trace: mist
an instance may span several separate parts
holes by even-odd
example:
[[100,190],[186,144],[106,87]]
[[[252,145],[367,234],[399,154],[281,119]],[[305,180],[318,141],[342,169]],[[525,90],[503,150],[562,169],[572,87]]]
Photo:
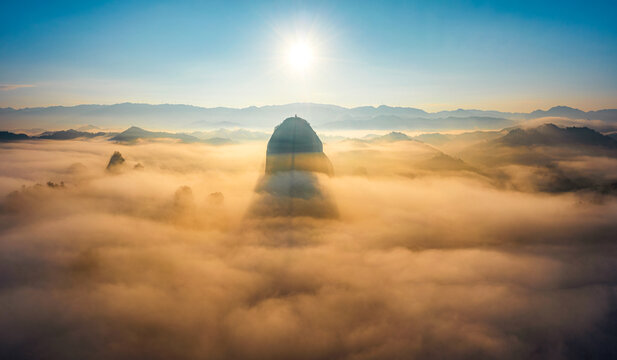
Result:
[[[535,179],[516,177],[516,186],[509,186],[513,178],[495,179],[478,160],[471,168],[425,166],[440,150],[418,142],[373,143],[335,142],[323,146],[334,167],[334,177],[316,173],[311,181],[336,209],[332,216],[317,216],[311,210],[299,217],[275,213],[255,215],[255,207],[264,206],[265,142],[217,146],[153,141],[129,145],[93,140],[53,142],[41,140],[1,144],[0,289],[0,357],[16,359],[35,358],[119,358],[373,359],[394,358],[570,358],[615,356],[617,262],[615,245],[617,202],[615,195],[588,191],[549,192],[536,189]],[[568,167],[592,169],[593,176],[614,179],[606,158],[591,156],[581,163],[571,158]],[[105,170],[113,151],[119,151],[125,160],[116,171]],[[322,209],[323,201],[305,203],[308,208]]]

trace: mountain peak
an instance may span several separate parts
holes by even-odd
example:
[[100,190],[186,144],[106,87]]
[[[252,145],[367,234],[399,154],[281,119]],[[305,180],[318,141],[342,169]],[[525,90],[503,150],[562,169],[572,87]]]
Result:
[[557,116],[573,118],[586,118],[588,117],[587,113],[579,109],[574,108],[566,106],[561,105],[559,106],[555,106],[547,110],[536,110],[529,114],[535,116]]
[[296,116],[285,119],[280,125],[276,126],[267,146],[266,167],[264,176],[259,182],[256,191],[260,196],[251,207],[250,213],[257,216],[305,216],[323,218],[333,218],[337,216],[336,207],[331,198],[323,190],[316,173],[333,174],[332,164],[324,153],[321,141],[308,122]]
[[308,122],[300,117],[294,116],[286,119],[279,125],[275,127],[275,130],[271,137],[267,147],[267,154],[298,153],[319,153],[323,152],[323,144]]
[[276,127],[267,145],[266,172],[271,173],[283,171],[299,171],[320,172],[328,174],[332,174],[332,166],[329,160],[323,152],[323,144],[308,122],[304,119],[295,116],[285,119],[282,123]]
[[581,111],[581,110],[567,106],[562,105],[558,105],[550,108],[549,111],[556,110],[572,110]]
[[106,168],[107,171],[114,172],[118,172],[120,168],[125,162],[125,160],[119,151],[114,151],[114,152],[110,158],[110,159]]
[[130,127],[123,132],[141,131],[145,131],[145,130],[139,127],[135,126],[132,126]]
[[407,135],[405,133],[394,131],[391,132],[383,136],[382,139],[386,139],[392,141],[411,140],[411,138]]
[[577,146],[595,146],[613,149],[617,148],[617,142],[613,139],[587,127],[570,127],[562,128],[550,123],[546,123],[535,128],[525,129],[517,128],[512,130],[507,134],[496,141],[512,146],[532,146],[536,145],[553,146],[560,146],[564,145]]

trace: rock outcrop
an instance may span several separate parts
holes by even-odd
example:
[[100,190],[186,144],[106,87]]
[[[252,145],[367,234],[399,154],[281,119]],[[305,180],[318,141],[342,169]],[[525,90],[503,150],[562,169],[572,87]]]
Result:
[[250,210],[251,215],[261,217],[283,217],[304,216],[320,218],[328,218],[337,217],[336,206],[321,185],[318,176],[324,174],[329,176],[333,175],[332,164],[323,151],[323,144],[317,135],[306,120],[296,117],[285,119],[276,129],[268,142],[265,174],[260,180],[255,190],[260,195]]
[[333,171],[331,162],[323,152],[323,144],[315,132],[307,121],[298,117],[290,117],[283,121],[280,125],[276,127],[274,132],[268,143],[267,149],[266,170],[266,174],[272,174],[277,172],[294,170],[320,173],[324,173],[328,175],[333,175]]
[[119,151],[115,151],[111,157],[106,168],[107,171],[112,172],[117,172],[121,169],[125,162],[125,160]]

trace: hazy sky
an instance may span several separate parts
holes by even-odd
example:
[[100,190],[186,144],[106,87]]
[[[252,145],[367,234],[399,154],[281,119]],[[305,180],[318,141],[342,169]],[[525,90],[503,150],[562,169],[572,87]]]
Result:
[[[558,105],[568,105],[586,109],[617,108],[617,5],[613,2],[514,2],[350,1],[325,2],[313,1],[208,2],[134,1],[90,2],[11,1],[3,4],[0,13],[0,106],[23,107],[88,103],[147,102],[239,107],[296,102],[314,102],[353,106],[382,104],[419,107],[430,111],[462,107],[514,111],[526,111]],[[315,58],[304,71],[295,71],[288,65],[287,54],[297,41],[307,43]]]

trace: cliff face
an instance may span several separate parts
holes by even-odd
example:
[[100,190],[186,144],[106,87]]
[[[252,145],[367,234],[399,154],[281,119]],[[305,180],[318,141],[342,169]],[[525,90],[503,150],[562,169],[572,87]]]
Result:
[[256,191],[259,196],[252,206],[250,211],[251,215],[260,217],[303,216],[326,218],[337,217],[336,207],[319,182],[318,174],[334,175],[331,162],[323,152],[323,144],[317,135],[306,120],[296,117],[291,117],[283,121],[275,130],[268,143],[267,150],[265,175],[260,179]]

